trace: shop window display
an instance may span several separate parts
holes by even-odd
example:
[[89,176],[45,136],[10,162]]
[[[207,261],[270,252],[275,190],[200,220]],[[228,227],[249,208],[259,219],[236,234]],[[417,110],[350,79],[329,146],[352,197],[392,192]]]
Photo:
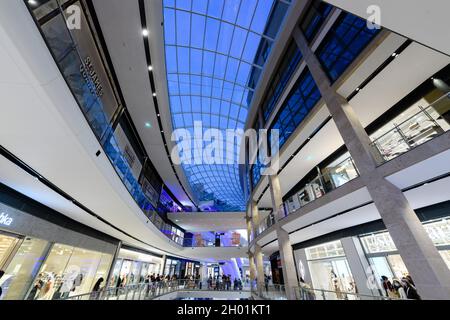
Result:
[[[397,249],[389,233],[387,231],[374,234],[361,236],[360,239],[376,278],[381,282],[381,277],[384,276],[391,280],[395,278],[400,279],[408,275],[409,273],[406,266],[397,251]],[[445,219],[424,223],[424,227],[427,233],[439,251],[443,259],[449,268],[450,270],[450,221],[446,219]]]
[[107,254],[103,254],[99,252],[91,251],[60,244],[54,244],[47,258],[42,266],[34,283],[28,294],[27,299],[32,300],[43,300],[64,299],[72,296],[90,292],[94,284],[100,277],[104,277],[108,269],[107,265],[111,262],[112,256]]
[[26,237],[20,247],[5,270],[5,275],[1,278],[2,282],[0,285],[2,288],[3,293],[0,299],[5,300],[19,300],[23,299],[33,280],[43,260],[44,255],[47,250],[49,245],[48,241]]
[[[323,294],[327,300],[342,299],[354,299],[356,296],[348,293],[356,293],[356,286],[345,255],[344,250],[340,241],[336,241],[305,249],[310,270],[313,288],[324,290]],[[321,295],[318,299],[323,298]]]

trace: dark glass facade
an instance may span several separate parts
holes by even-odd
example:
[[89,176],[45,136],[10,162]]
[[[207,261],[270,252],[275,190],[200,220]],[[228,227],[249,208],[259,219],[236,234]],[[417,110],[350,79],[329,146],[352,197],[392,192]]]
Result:
[[276,120],[271,124],[271,129],[278,129],[280,138],[279,143],[280,148],[281,148],[298,126],[306,117],[320,99],[321,95],[317,86],[309,70],[306,67],[290,94],[289,98],[285,102],[277,115]]
[[292,40],[286,52],[283,56],[283,59],[275,74],[272,78],[263,103],[263,110],[264,120],[267,121],[273,111],[275,107],[297,67],[302,58],[302,56],[297,46]]
[[304,33],[306,39],[311,42],[318,32],[328,16],[332,10],[332,6],[324,2],[320,1],[313,1],[307,13],[302,21],[300,25],[301,28]]
[[382,29],[372,29],[368,28],[366,20],[360,18],[348,13],[343,13],[338,19],[329,32],[321,44],[316,53],[321,63],[332,82],[336,81],[345,71],[348,67],[357,57],[362,51],[380,31]]

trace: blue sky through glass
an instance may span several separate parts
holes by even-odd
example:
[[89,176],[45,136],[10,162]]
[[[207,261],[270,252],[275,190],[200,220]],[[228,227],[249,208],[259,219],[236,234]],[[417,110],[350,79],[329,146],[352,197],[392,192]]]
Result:
[[[267,56],[274,39],[264,33],[273,9],[278,5],[282,5],[283,10],[287,9],[286,1],[268,0],[164,0],[165,51],[170,105],[174,129],[185,128],[193,133],[194,121],[202,121],[203,129],[216,128],[223,130],[228,129],[244,128],[250,100],[253,95],[254,86],[249,87],[250,78],[262,70],[266,59],[255,58],[260,55]],[[237,163],[239,149],[235,146],[234,151],[235,156],[233,165],[183,165],[188,181],[199,200],[212,203],[211,210],[220,211],[245,210],[245,201],[239,178],[239,167]]]

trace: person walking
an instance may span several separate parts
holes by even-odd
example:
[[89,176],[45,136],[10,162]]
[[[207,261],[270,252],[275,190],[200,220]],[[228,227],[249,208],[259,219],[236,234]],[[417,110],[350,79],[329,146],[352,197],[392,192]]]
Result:
[[421,298],[416,289],[414,285],[412,285],[408,278],[404,277],[401,281],[405,289],[405,294],[406,292],[407,299],[416,300],[421,300]]
[[102,277],[100,277],[95,284],[92,290],[91,297],[90,295],[90,300],[98,300],[100,295],[101,290],[100,287],[104,280],[104,278]]
[[404,287],[401,282],[401,281],[397,279],[393,279],[393,286],[398,299],[407,299],[407,296]]

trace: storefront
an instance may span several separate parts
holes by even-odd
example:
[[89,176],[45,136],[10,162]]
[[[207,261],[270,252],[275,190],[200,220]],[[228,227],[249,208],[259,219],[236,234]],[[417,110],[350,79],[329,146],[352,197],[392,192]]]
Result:
[[148,276],[161,274],[162,270],[163,260],[162,256],[145,252],[137,251],[130,248],[121,248],[117,259],[116,259],[109,283],[109,287],[122,287],[135,284],[143,283]]
[[192,276],[196,277],[200,275],[200,269],[201,265],[200,262],[193,261],[182,259],[171,257],[167,257],[165,263],[164,276],[174,277],[174,276],[178,279],[187,279]]
[[307,248],[305,250],[313,288],[325,290],[324,294],[327,300],[332,299],[354,299],[354,295],[346,295],[346,293],[355,293],[355,284],[341,241],[335,241],[316,246]]
[[[372,234],[360,236],[360,241],[377,279],[381,279],[382,276],[386,276],[391,280],[394,278],[400,279],[409,274],[407,269],[400,255],[399,255],[391,237],[388,232],[385,231]],[[445,218],[425,223],[424,227],[430,237],[449,268],[450,268],[450,218]]]
[[6,272],[0,280],[2,291],[1,300],[43,300],[62,299],[72,296],[87,293],[91,291],[96,281],[101,278],[106,279],[112,263],[114,254],[119,243],[117,240],[78,223],[0,184],[0,269]]

